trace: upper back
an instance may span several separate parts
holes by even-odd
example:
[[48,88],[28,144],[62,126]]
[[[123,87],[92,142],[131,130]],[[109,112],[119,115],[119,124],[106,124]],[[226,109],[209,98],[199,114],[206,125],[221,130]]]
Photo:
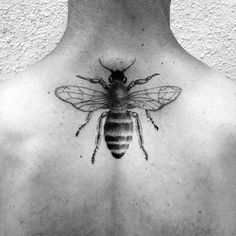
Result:
[[[235,187],[235,159],[236,149],[235,140],[236,95],[235,84],[217,73],[196,62],[189,64],[179,62],[169,70],[162,69],[161,78],[151,82],[146,86],[176,85],[182,88],[182,93],[175,102],[161,110],[151,114],[159,127],[158,133],[147,120],[144,113],[139,110],[143,132],[144,143],[151,159],[146,163],[136,135],[126,154],[121,160],[114,160],[102,139],[95,166],[90,161],[93,150],[99,111],[95,113],[91,121],[77,139],[74,134],[86,118],[86,114],[59,100],[54,94],[55,87],[71,84],[70,82],[56,80],[49,68],[54,69],[50,64],[36,67],[19,75],[11,81],[2,82],[0,86],[0,122],[1,184],[4,191],[0,192],[5,202],[0,205],[3,223],[2,230],[11,234],[22,232],[28,235],[40,234],[45,235],[82,235],[92,231],[96,235],[111,235],[114,230],[113,225],[115,224],[120,235],[134,235],[133,230],[140,225],[137,231],[144,235],[192,235],[196,233],[206,235],[235,235],[236,210],[234,200],[236,196]],[[76,86],[84,83],[75,81]],[[63,69],[57,68],[58,75]]]

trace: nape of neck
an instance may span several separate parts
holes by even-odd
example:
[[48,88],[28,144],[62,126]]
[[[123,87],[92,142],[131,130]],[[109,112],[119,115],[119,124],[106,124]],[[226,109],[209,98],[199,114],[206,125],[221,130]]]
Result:
[[161,18],[164,14],[165,18],[169,18],[169,14],[170,4],[171,0],[99,0],[95,1],[79,0],[69,0],[69,19],[72,18],[92,18],[92,16],[95,20],[97,16],[99,19],[101,15],[106,16],[108,14],[114,15],[114,19],[118,15],[125,17],[130,17],[133,19],[137,18],[137,19],[145,17],[146,18]]
[[120,57],[120,55],[131,55],[129,59],[130,60],[134,59],[134,55],[133,51],[140,49],[152,52],[155,51],[160,53],[163,47],[170,47],[176,42],[170,29],[169,20],[169,10],[171,0],[96,0],[92,1],[84,0],[68,0],[68,24],[64,35],[60,43],[60,48],[69,48],[68,51],[73,47],[73,52],[78,51],[85,50],[88,46],[93,54],[96,52],[100,55],[107,55],[108,59],[110,54]]

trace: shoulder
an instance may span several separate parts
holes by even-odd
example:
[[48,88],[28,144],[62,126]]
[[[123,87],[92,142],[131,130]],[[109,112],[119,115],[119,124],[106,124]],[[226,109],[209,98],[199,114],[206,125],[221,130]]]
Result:
[[183,89],[181,95],[179,99],[182,99],[183,105],[183,109],[189,106],[194,111],[200,116],[202,112],[210,118],[220,121],[230,121],[233,126],[235,118],[236,112],[236,81],[231,80],[222,74],[215,70],[188,54],[182,53],[176,61],[175,66],[170,70],[168,72],[172,78],[171,83],[179,86]]
[[22,72],[13,78],[5,81],[0,82],[0,131],[10,132],[17,133],[18,131],[26,133],[28,130],[32,130],[32,126],[39,120],[40,114],[44,114],[49,106],[50,108],[50,101],[49,97],[51,96],[52,92],[49,94],[49,89],[45,88],[40,82],[40,80],[35,73],[27,72]]
[[14,149],[16,149],[19,143],[22,139],[23,133],[21,127],[23,126],[19,124],[25,119],[22,114],[23,110],[21,106],[21,96],[22,98],[24,93],[22,90],[22,86],[20,82],[20,77],[18,76],[13,79],[10,79],[0,82],[0,134],[1,132],[0,139],[0,154],[1,156],[0,161],[4,161],[6,157],[10,157],[12,155]]
[[215,70],[210,69],[203,79],[200,82],[199,88],[197,89],[196,89],[199,96],[200,97],[201,97],[201,93],[205,101],[204,104],[209,106],[209,111],[214,109],[218,114],[222,116],[223,119],[231,121],[234,123],[236,115],[236,81],[231,80],[225,76],[220,73],[215,71]]
[[236,81],[231,80],[225,76],[218,72],[210,68],[206,67],[203,71],[201,69],[198,76],[197,69],[194,76],[194,82],[192,82],[183,90],[182,94],[185,99],[183,99],[183,109],[191,112],[193,117],[201,123],[205,122],[210,127],[217,132],[217,133],[222,139],[226,136],[231,135],[236,139]]
[[[182,85],[183,91],[182,96],[186,95],[188,99],[193,101],[199,106],[195,108],[203,108],[207,112],[212,112],[212,115],[214,115],[213,108],[216,113],[224,115],[228,115],[228,119],[232,120],[236,112],[236,79],[235,81],[228,78],[221,73],[212,68],[205,64],[188,54],[184,53],[179,59],[179,63],[174,72],[180,78],[178,82]],[[173,77],[176,75],[172,75]]]
[[227,139],[227,141],[229,136],[232,142],[234,139],[234,150],[236,151],[235,149],[236,145],[236,81],[230,79],[216,72],[213,72],[211,77],[208,83],[212,83],[213,85],[211,88],[209,84],[207,87],[209,86],[209,96],[211,100],[214,100],[214,105],[213,109],[218,110],[215,114],[215,119],[219,120],[220,121],[218,125],[219,134],[221,135],[223,139]]

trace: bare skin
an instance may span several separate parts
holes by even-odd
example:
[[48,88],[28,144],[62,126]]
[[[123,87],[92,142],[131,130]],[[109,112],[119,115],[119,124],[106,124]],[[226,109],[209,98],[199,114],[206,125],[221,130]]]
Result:
[[[55,50],[43,60],[28,70],[19,74],[12,80],[1,82],[0,91],[0,182],[0,235],[15,236],[52,236],[109,235],[131,236],[136,235],[171,236],[210,235],[231,236],[236,235],[236,89],[235,84],[186,53],[178,44],[170,31],[168,12],[170,2],[166,0],[119,0],[88,1],[82,0],[70,0],[69,5],[69,21],[67,30],[61,42]],[[65,85],[79,85],[101,90],[102,86],[79,79],[76,75],[108,79],[110,73],[100,66],[98,58],[114,69],[128,66],[136,57],[136,62],[127,73],[128,82],[138,79],[143,79],[154,73],[161,74],[139,88],[151,88],[156,86],[171,85],[181,87],[182,93],[178,99],[158,112],[152,113],[153,120],[159,127],[158,132],[147,119],[144,111],[136,110],[141,120],[145,148],[149,154],[149,161],[145,160],[143,152],[139,147],[137,133],[122,160],[115,160],[105,145],[103,136],[96,157],[96,164],[92,165],[90,161],[95,145],[97,120],[103,111],[97,111],[77,138],[75,133],[86,120],[87,113],[82,112],[59,100],[54,94],[55,88]]]

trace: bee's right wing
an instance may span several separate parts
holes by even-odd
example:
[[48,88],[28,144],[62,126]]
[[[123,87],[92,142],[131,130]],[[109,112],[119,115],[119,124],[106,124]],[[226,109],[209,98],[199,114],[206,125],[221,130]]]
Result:
[[70,85],[66,86],[63,86],[56,88],[55,93],[56,96],[61,100],[65,102],[69,103],[77,109],[81,110],[86,112],[95,111],[99,109],[108,109],[108,102],[107,95],[103,92],[88,88],[80,86],[75,86]]
[[155,111],[159,110],[165,106],[176,100],[181,93],[182,89],[178,87],[174,86],[162,86],[160,87],[155,87],[153,88],[136,91],[129,93],[129,98],[130,100],[128,106],[130,109],[135,108],[139,108],[144,109],[150,111]]

